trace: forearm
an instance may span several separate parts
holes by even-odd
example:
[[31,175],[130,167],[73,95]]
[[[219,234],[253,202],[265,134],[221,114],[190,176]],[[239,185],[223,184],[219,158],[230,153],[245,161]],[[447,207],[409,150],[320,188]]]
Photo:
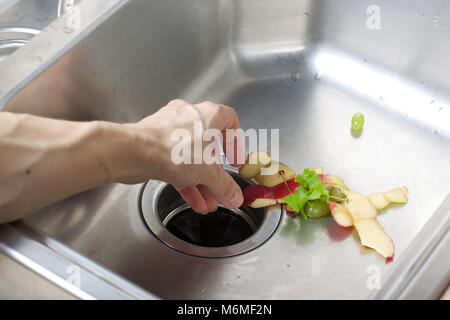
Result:
[[[113,182],[115,176],[120,175],[120,166],[116,163],[127,158],[123,156],[133,139],[133,135],[125,126],[111,123],[93,122],[73,122],[0,112],[0,223],[14,220],[63,198],[105,183]],[[128,163],[123,163],[125,169]]]
[[180,130],[187,135],[188,140],[182,140],[183,148],[190,148],[197,143],[204,147],[203,135],[196,134],[193,123],[200,120],[206,129],[215,129],[220,131],[239,128],[238,116],[232,108],[210,102],[193,105],[177,98],[154,114],[134,124],[118,124],[106,122],[73,122],[5,112],[0,112],[0,223],[8,222],[22,217],[48,205],[69,196],[106,183],[116,182],[135,184],[151,179],[163,180],[175,186],[196,212],[215,211],[218,202],[230,208],[237,208],[242,204],[243,198],[241,189],[219,163],[207,164],[175,163],[172,159],[172,152],[179,149],[179,142],[171,140],[175,130]]

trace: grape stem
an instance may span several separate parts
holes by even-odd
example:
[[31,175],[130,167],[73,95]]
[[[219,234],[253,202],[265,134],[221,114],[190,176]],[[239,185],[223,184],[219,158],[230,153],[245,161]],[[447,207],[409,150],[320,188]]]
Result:
[[294,194],[293,193],[289,187],[289,185],[288,185],[284,175],[284,172],[280,170],[279,173],[282,177],[285,184],[290,194]]
[[330,195],[329,194],[329,198],[331,198],[335,200],[338,200],[346,202],[348,200],[346,198],[342,198]]

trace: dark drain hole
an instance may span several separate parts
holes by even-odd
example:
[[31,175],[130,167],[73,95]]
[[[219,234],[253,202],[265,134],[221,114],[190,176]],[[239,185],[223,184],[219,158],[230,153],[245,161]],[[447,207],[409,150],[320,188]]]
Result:
[[197,214],[190,208],[181,211],[168,221],[165,226],[171,233],[180,239],[192,244],[208,247],[220,247],[232,245],[240,242],[250,237],[255,232],[247,221],[241,216],[225,208],[219,207],[217,211],[204,215]]
[[[140,200],[142,217],[153,235],[170,247],[180,252],[195,256],[211,258],[216,257],[230,257],[247,252],[261,245],[271,236],[278,226],[281,215],[280,207],[262,208],[252,208],[245,206],[235,209],[228,209],[219,204],[219,209],[204,216],[194,212],[173,186],[150,179],[143,189]],[[251,181],[241,178],[236,171],[226,169],[241,188],[251,185]]]

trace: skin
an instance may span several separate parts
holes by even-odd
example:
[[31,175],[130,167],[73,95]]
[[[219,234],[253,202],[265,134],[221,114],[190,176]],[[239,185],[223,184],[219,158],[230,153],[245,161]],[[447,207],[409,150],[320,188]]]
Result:
[[[203,213],[215,211],[219,202],[230,208],[238,208],[243,202],[242,190],[220,164],[175,164],[171,159],[171,150],[179,142],[170,140],[174,129],[187,129],[193,138],[193,121],[198,120],[202,121],[204,130],[214,128],[222,131],[239,128],[239,120],[233,108],[209,102],[192,105],[183,100],[174,100],[154,114],[136,123],[128,124],[120,124],[100,121],[82,122],[59,120],[24,114],[0,112],[0,223],[6,223],[26,216],[50,204],[74,194],[108,183],[136,184],[152,179],[163,180],[173,185],[196,212]],[[234,154],[237,154],[237,148],[242,148],[242,140],[233,137],[233,141],[223,141],[224,152],[234,148]]]

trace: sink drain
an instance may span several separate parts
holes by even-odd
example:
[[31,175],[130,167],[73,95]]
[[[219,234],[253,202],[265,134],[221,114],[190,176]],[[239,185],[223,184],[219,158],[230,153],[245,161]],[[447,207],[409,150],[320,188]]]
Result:
[[190,208],[188,204],[184,204],[173,211],[164,219],[163,224],[171,233],[180,239],[192,244],[208,247],[217,247],[233,245],[242,241],[250,237],[257,229],[256,225],[250,216],[247,215],[244,211],[239,209],[235,210],[230,210],[220,206],[217,211],[206,215],[199,215]]
[[[256,209],[244,206],[237,209],[231,210],[219,205],[217,211],[202,215],[193,211],[172,186],[162,182],[151,180],[144,187],[141,193],[140,204],[142,217],[152,234],[171,248],[187,254],[204,257],[225,257],[237,255],[251,250],[262,244],[270,237],[277,227],[281,217],[281,210],[278,206]],[[234,170],[227,170],[242,189],[253,182],[242,178]]]

